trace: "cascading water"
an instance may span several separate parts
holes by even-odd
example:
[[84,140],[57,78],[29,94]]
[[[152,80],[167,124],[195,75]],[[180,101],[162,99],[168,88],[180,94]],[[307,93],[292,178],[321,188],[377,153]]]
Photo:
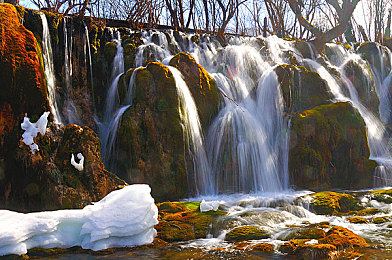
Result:
[[[85,65],[86,67],[89,65],[88,69],[90,73],[90,81],[92,97],[92,100],[95,100],[94,95],[94,81],[93,74],[92,59],[90,43],[89,35],[89,31],[87,26],[85,22],[84,24],[85,32],[85,44],[84,48],[85,52]],[[88,56],[88,61],[89,63],[87,65],[87,58]]]
[[[283,115],[283,103],[278,82],[269,60],[265,59],[258,50],[257,41],[248,38],[240,39],[234,39],[232,43],[223,49],[218,42],[210,41],[208,36],[202,44],[196,44],[185,37],[182,42],[189,44],[175,44],[176,47],[191,54],[214,78],[219,88],[225,97],[225,105],[213,123],[208,133],[207,144],[209,166],[200,165],[200,156],[194,156],[194,165],[198,190],[203,195],[209,194],[247,192],[275,192],[284,190],[288,188],[288,171],[287,167],[288,155],[288,124]],[[167,36],[173,41],[172,31],[164,32],[144,33],[144,44],[139,48],[136,60],[136,65],[141,65],[145,62],[144,57],[152,58],[165,63],[171,58],[170,47],[167,41]],[[282,51],[274,52],[274,58],[283,63]],[[201,141],[195,140],[193,144],[193,149],[198,152]],[[153,40],[154,35],[159,41],[159,45],[155,44]],[[273,66],[278,62],[273,61]],[[200,167],[205,170],[196,169]]]
[[[342,87],[330,72],[320,64],[313,60],[304,59],[303,62],[309,66],[314,70],[327,82],[331,92],[335,97],[336,101],[343,101],[350,102],[360,113],[363,118],[366,125],[368,141],[370,153],[370,158],[376,161],[379,165],[375,171],[375,185],[378,186],[392,185],[392,155],[388,144],[390,138],[386,130],[384,125],[367,107],[363,105],[359,97],[356,89],[350,80],[346,75],[344,70],[346,65],[349,61],[353,61],[360,66],[362,66],[364,72],[366,72],[366,67],[367,63],[358,55],[350,52],[341,46],[331,45],[328,46],[331,48],[334,58],[327,62],[329,66],[339,72],[340,77],[344,83]],[[384,93],[379,91],[382,88],[383,80],[375,81],[377,94],[379,95]],[[381,101],[380,108],[380,116],[382,113],[382,109],[385,105],[385,101]],[[343,86],[348,89],[348,95],[344,93]],[[369,74],[365,73],[365,76],[370,77],[372,76]]]
[[66,89],[65,100],[64,100],[66,111],[65,122],[71,124],[77,124],[81,125],[81,121],[80,116],[76,108],[73,100],[70,96],[72,91],[72,81],[73,71],[72,60],[73,40],[72,29],[68,33],[68,18],[64,16],[63,21],[63,28],[65,47],[64,54],[65,52],[64,61],[64,68]]
[[214,192],[210,166],[208,163],[207,156],[204,147],[204,140],[197,108],[190,91],[181,74],[175,67],[167,66],[172,73],[175,80],[177,92],[180,100],[180,105],[179,109],[184,128],[185,128],[186,135],[190,141],[189,147],[189,151],[193,160],[193,167],[195,174],[195,179],[197,191],[198,194],[210,194]]
[[[117,41],[117,51],[113,63],[111,78],[111,84],[107,96],[105,104],[105,108],[102,122],[98,122],[99,129],[99,133],[102,145],[102,153],[103,159],[106,165],[111,169],[110,160],[112,157],[115,150],[115,146],[116,136],[121,119],[122,116],[130,105],[120,106],[120,101],[118,95],[117,88],[120,77],[124,74],[124,60],[123,49],[122,45],[121,36],[119,32],[117,32],[117,38],[113,40]],[[129,100],[133,100],[132,99],[129,93]]]
[[49,101],[54,121],[54,123],[62,123],[60,115],[58,109],[56,98],[56,90],[54,70],[53,55],[52,49],[51,40],[48,24],[45,14],[41,12],[40,15],[42,21],[43,31],[42,45],[43,47],[43,56],[45,71],[45,73],[47,84]]

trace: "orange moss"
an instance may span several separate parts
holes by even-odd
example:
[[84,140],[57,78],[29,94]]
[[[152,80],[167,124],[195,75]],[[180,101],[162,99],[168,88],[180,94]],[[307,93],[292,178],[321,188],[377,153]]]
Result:
[[365,218],[361,217],[351,217],[347,219],[350,223],[358,224],[363,223],[368,223],[368,222]]
[[158,234],[158,238],[168,242],[181,241],[185,241],[200,238],[205,238],[212,222],[218,217],[227,213],[220,211],[213,211],[202,213],[199,211],[200,202],[165,202],[157,204],[159,211],[159,223],[156,227]]
[[274,250],[274,245],[266,243],[260,243],[255,245],[254,245],[249,248],[250,250],[266,252],[273,252]]

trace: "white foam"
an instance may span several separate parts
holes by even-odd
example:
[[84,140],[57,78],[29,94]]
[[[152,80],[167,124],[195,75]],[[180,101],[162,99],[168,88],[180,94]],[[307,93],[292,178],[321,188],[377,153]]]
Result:
[[29,118],[25,115],[23,123],[21,125],[21,129],[25,131],[22,136],[23,137],[23,141],[26,145],[30,146],[32,154],[35,154],[35,151],[39,151],[39,149],[38,145],[34,143],[34,138],[40,133],[41,135],[45,135],[48,121],[48,117],[50,113],[51,112],[44,112],[42,116],[40,118],[36,123],[31,123]]
[[200,205],[200,212],[207,212],[213,210],[213,211],[217,211],[219,207],[220,203],[219,201],[208,201],[202,200],[201,204]]
[[100,201],[79,210],[64,210],[24,214],[0,209],[0,256],[11,254],[26,254],[28,249],[36,247],[47,248],[59,247],[64,248],[79,246],[85,249],[100,250],[117,247],[134,246],[152,243],[157,233],[153,226],[157,224],[158,210],[150,194],[151,190],[149,186],[140,184],[123,187],[125,188],[112,192]]

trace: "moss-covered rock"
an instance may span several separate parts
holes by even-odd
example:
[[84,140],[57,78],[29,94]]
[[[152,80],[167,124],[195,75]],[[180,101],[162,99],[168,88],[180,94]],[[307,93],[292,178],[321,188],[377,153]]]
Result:
[[377,163],[369,159],[369,149],[367,141],[366,128],[364,121],[357,110],[352,107],[350,103],[342,103],[344,102],[320,106],[293,115],[291,123],[290,140],[289,167],[291,182],[300,187],[315,190],[338,188],[360,188],[371,187],[373,184],[373,173]]
[[174,67],[178,69],[182,74],[189,88],[197,106],[201,123],[204,129],[207,130],[210,124],[217,114],[219,109],[220,97],[221,97],[216,87],[215,80],[207,73],[203,67],[199,65],[196,61],[191,55],[181,52],[174,56],[171,60],[169,64]]
[[218,217],[226,214],[225,212],[219,211],[200,212],[200,202],[165,202],[157,204],[159,211],[159,223],[156,227],[158,234],[158,238],[168,242],[181,241],[185,241],[200,238],[205,238],[209,234],[210,226]]
[[326,236],[326,232],[323,229],[315,227],[308,227],[304,228],[296,228],[291,231],[285,238],[285,240],[302,239],[318,239],[322,238]]
[[340,250],[348,248],[363,248],[368,246],[368,245],[365,239],[345,228],[336,226],[332,228],[327,232],[327,236],[326,237],[319,240],[320,243],[326,244],[330,244],[335,246]]
[[327,215],[333,215],[339,213],[343,213],[361,209],[358,203],[351,194],[347,194],[334,192],[324,191],[326,192],[321,192],[310,195],[313,200],[311,204],[311,209],[318,214]]
[[372,222],[375,224],[382,224],[390,221],[390,218],[386,217],[376,217],[372,219]]
[[[10,196],[11,201],[7,208],[15,208],[25,211],[48,210],[78,208],[82,208],[90,203],[101,199],[113,190],[123,187],[126,183],[110,172],[106,171],[101,160],[100,151],[100,142],[97,136],[92,130],[87,127],[84,128],[74,125],[61,126],[57,125],[51,125],[44,136],[38,136],[35,140],[40,150],[34,154],[31,154],[30,148],[20,140],[19,145],[16,151],[15,162],[19,164],[22,170],[21,178],[17,180],[17,185],[13,186]],[[78,171],[75,167],[71,165],[71,154],[83,153],[84,159],[84,166],[82,171]]]
[[368,223],[367,219],[366,219],[362,217],[351,217],[347,219],[350,223],[357,224],[363,224]]
[[320,105],[330,104],[333,96],[329,91],[327,84],[317,73],[309,71],[304,67],[292,65],[281,65],[275,68],[280,84],[285,105],[285,110],[289,112],[298,112],[316,107]]
[[362,103],[368,108],[376,115],[380,114],[379,113],[379,107],[380,103],[375,88],[375,81],[372,74],[370,67],[367,63],[359,63],[355,61],[351,60],[345,64],[344,69],[345,74],[347,78],[351,83],[353,87],[357,90],[358,96]]
[[358,257],[355,251],[359,248],[366,248],[368,245],[364,239],[347,229],[342,227],[332,227],[327,233],[325,237],[317,240],[303,239],[295,239],[285,243],[281,246],[279,250],[284,253],[298,257],[301,257],[305,259],[332,259],[338,257],[345,259],[354,259]]
[[250,246],[249,250],[258,251],[265,253],[272,253],[274,250],[274,245],[267,243],[261,243],[254,245]]
[[[362,44],[361,45],[357,50],[357,53],[364,59],[374,66],[377,71],[381,71],[390,68],[391,62],[391,61],[388,55],[382,55],[387,51],[383,48],[387,48],[376,43],[374,42],[367,42]],[[389,72],[390,71],[386,71],[386,76]]]
[[112,160],[111,169],[130,183],[148,183],[152,188],[152,194],[157,201],[179,199],[185,197],[188,191],[187,180],[185,144],[179,109],[179,100],[173,76],[169,69],[161,63],[151,63],[145,68],[138,69],[135,75],[134,92],[132,106],[124,113],[118,133],[117,157]]
[[268,238],[271,236],[268,232],[257,226],[241,226],[243,227],[239,227],[235,228],[226,234],[226,240],[232,242],[236,241],[255,240],[263,239]]

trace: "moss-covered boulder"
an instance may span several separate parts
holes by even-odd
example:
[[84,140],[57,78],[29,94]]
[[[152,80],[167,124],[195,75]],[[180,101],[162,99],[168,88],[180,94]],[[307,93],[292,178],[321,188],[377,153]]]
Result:
[[368,64],[351,60],[344,65],[344,71],[347,78],[355,89],[357,90],[358,96],[362,103],[376,115],[380,114],[379,113],[379,107],[380,103],[375,88],[375,80]]
[[377,163],[369,159],[369,149],[367,141],[366,128],[364,121],[357,110],[352,107],[350,103],[341,102],[327,105],[320,106],[294,114],[292,118],[290,136],[289,169],[292,183],[302,188],[317,190],[336,188],[357,188],[372,187],[373,183],[373,173]]
[[289,232],[285,238],[285,240],[302,239],[318,239],[322,238],[326,236],[326,232],[323,229],[315,227],[307,227],[305,228],[295,228],[290,232]]
[[215,81],[206,71],[203,67],[199,65],[196,61],[191,55],[181,52],[174,56],[171,60],[169,64],[174,67],[178,69],[182,74],[189,88],[197,106],[202,126],[206,131],[208,127],[217,114],[219,109],[220,97],[221,97],[216,87]]
[[[179,108],[179,100],[173,76],[169,69],[162,64],[153,62],[147,65],[147,67],[138,69],[135,74],[134,92],[132,106],[123,114],[119,129],[116,152],[117,156],[112,160],[110,168],[130,183],[148,183],[152,188],[152,195],[157,201],[183,199],[188,192],[186,162],[186,150]],[[189,163],[189,170],[193,169]]]
[[159,211],[159,223],[156,227],[158,233],[157,237],[167,242],[184,241],[201,238],[205,238],[210,231],[210,227],[218,217],[226,214],[224,211],[218,211],[200,212],[200,202],[165,202],[157,204]]
[[357,49],[357,53],[364,59],[369,62],[372,66],[374,66],[377,71],[381,71],[385,70],[386,75],[389,73],[388,68],[390,68],[391,62],[389,55],[383,55],[387,52],[384,46],[381,46],[380,44],[373,42],[368,42],[361,44],[359,48]]
[[328,231],[326,237],[319,240],[320,243],[326,244],[330,244],[335,246],[340,250],[348,248],[363,248],[368,246],[368,245],[365,239],[349,230],[350,229],[342,228],[344,227],[335,226]]
[[361,255],[354,252],[358,249],[367,247],[368,245],[364,238],[357,235],[351,231],[345,228],[336,226],[331,228],[326,234],[326,236],[318,240],[302,239],[294,239],[281,245],[279,250],[284,253],[305,259],[333,259],[337,257],[340,259],[355,259]]
[[289,112],[298,112],[316,107],[320,105],[330,104],[333,96],[329,91],[327,84],[316,72],[308,71],[305,67],[292,65],[279,65],[275,70],[279,80],[285,105],[285,110]]
[[263,229],[257,226],[241,226],[243,227],[239,227],[235,228],[227,233],[225,239],[228,241],[232,242],[236,241],[255,240],[263,239],[271,237],[269,233]]
[[310,195],[312,199],[311,208],[315,213],[325,215],[332,215],[340,213],[345,213],[361,209],[358,203],[351,194],[338,193],[336,192],[324,191],[326,192],[321,192]]
[[351,217],[347,219],[350,223],[357,224],[364,224],[368,223],[368,220],[362,217]]

